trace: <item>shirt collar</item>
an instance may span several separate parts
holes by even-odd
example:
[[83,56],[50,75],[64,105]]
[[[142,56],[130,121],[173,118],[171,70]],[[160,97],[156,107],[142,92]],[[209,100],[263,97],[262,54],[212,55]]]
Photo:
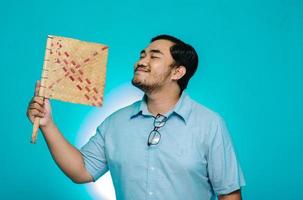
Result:
[[[173,114],[176,114],[181,117],[182,120],[186,123],[187,123],[191,110],[191,107],[190,98],[186,91],[183,91],[178,101],[172,110],[171,110],[165,114],[163,114],[167,117],[168,117]],[[146,100],[146,95],[144,95],[142,99],[136,106],[132,114],[131,113],[131,118],[135,117],[141,114],[141,115],[152,116],[152,115],[148,110]]]

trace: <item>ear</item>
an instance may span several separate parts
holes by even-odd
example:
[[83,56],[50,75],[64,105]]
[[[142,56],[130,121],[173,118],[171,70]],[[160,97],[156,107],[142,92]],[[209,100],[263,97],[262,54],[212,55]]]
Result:
[[186,68],[183,66],[177,66],[179,67],[175,67],[172,72],[172,76],[171,79],[174,80],[178,80],[182,78],[185,74],[186,72]]

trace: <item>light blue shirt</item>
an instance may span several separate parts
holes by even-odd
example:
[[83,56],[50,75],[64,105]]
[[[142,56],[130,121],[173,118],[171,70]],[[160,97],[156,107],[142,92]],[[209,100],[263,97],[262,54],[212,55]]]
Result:
[[86,168],[95,181],[109,170],[113,179],[117,200],[182,200],[186,199],[193,200],[207,200],[214,199],[217,194],[226,194],[241,188],[245,183],[227,128],[223,120],[219,115],[194,101],[184,91],[173,109],[164,115],[168,117],[165,125],[159,129],[161,140],[157,145],[147,146],[148,135],[153,129],[154,118],[147,108],[145,98],[117,111],[104,120],[102,124],[98,127],[95,135],[80,150],[83,156]]

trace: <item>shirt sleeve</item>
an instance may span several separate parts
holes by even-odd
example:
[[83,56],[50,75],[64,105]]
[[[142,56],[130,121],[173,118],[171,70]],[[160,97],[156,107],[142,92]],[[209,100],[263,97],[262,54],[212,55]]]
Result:
[[209,143],[209,149],[207,158],[208,160],[208,172],[211,184],[216,195],[221,195],[228,194],[234,191],[239,189],[246,184],[245,182],[241,168],[236,157],[236,155],[229,133],[225,123],[223,119],[220,116],[212,125],[210,138]]
[[108,171],[108,168],[105,153],[105,140],[104,136],[105,128],[104,121],[97,129],[95,135],[91,137],[87,143],[80,149],[80,151],[84,160],[85,166],[85,167],[90,174],[93,178],[94,182],[95,181]]

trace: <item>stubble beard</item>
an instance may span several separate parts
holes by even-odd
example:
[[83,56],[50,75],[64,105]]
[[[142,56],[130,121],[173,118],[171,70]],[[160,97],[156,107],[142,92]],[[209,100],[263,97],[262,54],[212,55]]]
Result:
[[166,80],[170,73],[166,73],[168,74],[161,75],[156,78],[154,76],[154,81],[152,83],[148,83],[148,81],[146,79],[140,80],[135,77],[132,80],[132,85],[133,85],[141,90],[145,93],[150,94],[155,91],[160,89],[163,85],[164,81]]
[[136,80],[135,76],[132,80],[132,85],[133,85],[141,90],[145,93],[151,93],[156,90],[156,89],[160,87],[160,84],[156,83],[150,83],[152,84],[147,83],[146,79],[142,80]]

